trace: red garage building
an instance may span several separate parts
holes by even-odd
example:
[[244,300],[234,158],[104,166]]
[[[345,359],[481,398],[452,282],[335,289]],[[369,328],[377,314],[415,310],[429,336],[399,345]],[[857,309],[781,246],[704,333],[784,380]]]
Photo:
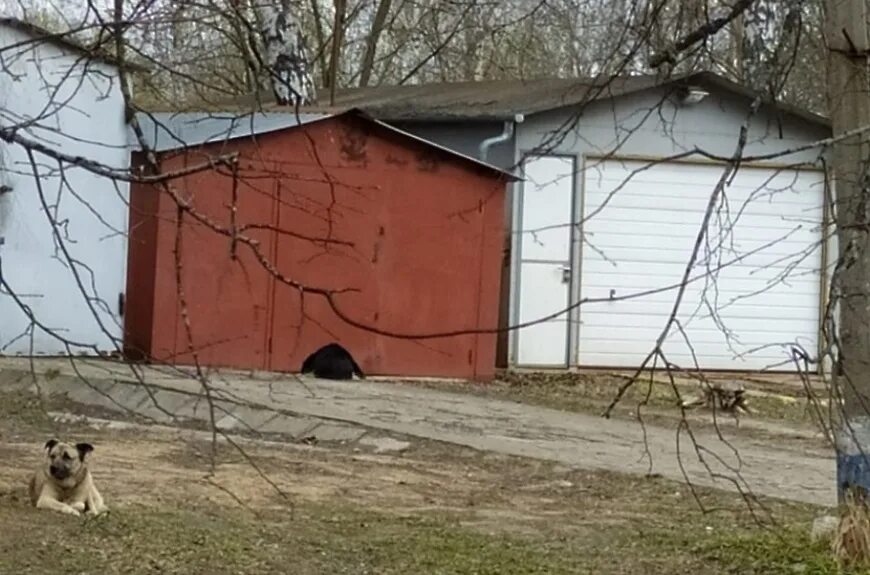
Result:
[[[454,377],[487,380],[494,376],[496,337],[492,332],[417,339],[394,337],[494,329],[497,325],[504,228],[505,189],[511,175],[391,127],[356,111],[333,115],[259,114],[240,117],[209,114],[143,114],[141,121],[149,147],[155,151],[163,173],[183,174],[214,159],[235,154],[238,162],[180,175],[170,182],[170,192],[157,185],[132,185],[124,345],[129,355],[177,365],[194,363],[213,367],[298,371],[304,358],[323,344],[336,341],[348,348],[367,375]],[[133,165],[143,165],[141,152],[136,152]],[[178,210],[179,201],[191,209]]]

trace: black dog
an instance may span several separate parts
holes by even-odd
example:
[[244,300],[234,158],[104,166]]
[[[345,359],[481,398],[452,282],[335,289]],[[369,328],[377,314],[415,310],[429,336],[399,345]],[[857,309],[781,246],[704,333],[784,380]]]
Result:
[[307,357],[302,365],[301,374],[312,373],[319,378],[338,380],[351,380],[354,373],[362,379],[366,378],[361,369],[347,350],[337,343],[332,343],[322,347]]

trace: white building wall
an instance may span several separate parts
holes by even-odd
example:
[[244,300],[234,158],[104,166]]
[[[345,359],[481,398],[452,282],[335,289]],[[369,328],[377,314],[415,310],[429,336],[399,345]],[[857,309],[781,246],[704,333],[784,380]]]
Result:
[[[12,189],[0,195],[0,254],[3,278],[12,292],[0,291],[0,355],[88,353],[116,350],[123,334],[118,299],[125,289],[128,210],[128,185],[67,164],[62,168],[50,156],[34,153],[39,179],[34,177],[33,168],[24,147],[0,141],[0,184]],[[116,68],[53,44],[38,41],[17,29],[0,24],[0,127],[22,126],[18,134],[68,155],[78,156],[121,171],[129,167],[129,153],[122,95]],[[32,325],[30,314],[42,327]],[[55,229],[49,220],[59,223]]]

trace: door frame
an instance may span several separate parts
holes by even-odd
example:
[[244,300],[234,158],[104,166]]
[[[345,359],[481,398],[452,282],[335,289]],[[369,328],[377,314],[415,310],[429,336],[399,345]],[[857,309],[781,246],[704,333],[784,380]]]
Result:
[[[578,199],[578,165],[580,161],[576,154],[564,153],[537,153],[531,150],[521,149],[518,153],[520,173],[522,180],[514,184],[512,204],[510,277],[511,277],[509,314],[510,326],[519,324],[520,311],[522,254],[522,234],[524,198],[526,182],[526,161],[530,158],[558,158],[567,159],[572,162],[571,187],[571,223],[577,222],[577,214],[580,203]],[[565,339],[566,351],[564,364],[559,366],[527,364],[518,363],[520,329],[512,329],[508,340],[508,367],[528,368],[563,369],[569,368],[576,363],[577,341],[575,333],[577,309],[573,308],[567,313]],[[579,267],[577,263],[578,252],[576,245],[578,235],[572,224],[569,228],[569,251],[567,263],[570,268],[570,277],[565,307],[571,307],[576,300],[575,292],[579,287]]]

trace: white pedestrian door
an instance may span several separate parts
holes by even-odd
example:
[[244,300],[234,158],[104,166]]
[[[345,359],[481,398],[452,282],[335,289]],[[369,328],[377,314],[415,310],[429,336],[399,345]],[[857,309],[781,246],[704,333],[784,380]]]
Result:
[[518,330],[516,337],[516,364],[521,366],[564,367],[568,365],[568,308],[571,279],[571,230],[575,166],[574,158],[559,156],[529,156],[523,162],[525,180],[522,185],[520,219],[517,231],[520,235],[520,257],[518,281],[518,320],[520,324],[535,321],[562,312],[556,317]]

